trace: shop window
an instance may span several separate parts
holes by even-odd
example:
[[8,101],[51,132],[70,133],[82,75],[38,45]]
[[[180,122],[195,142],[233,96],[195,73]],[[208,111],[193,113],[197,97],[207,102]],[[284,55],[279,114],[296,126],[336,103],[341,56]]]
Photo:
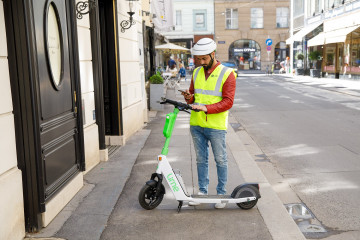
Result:
[[234,61],[238,65],[239,69],[246,70],[252,69],[259,70],[261,69],[261,50],[260,46],[256,41],[252,40],[244,39],[246,40],[238,40],[230,44],[229,49],[229,61]]
[[280,63],[281,62],[286,60],[286,56],[287,58],[289,55],[289,45],[285,45],[287,44],[284,42],[280,42],[275,45],[274,61],[275,63],[275,69],[278,70],[281,68]]
[[326,45],[325,52],[324,73],[325,72],[335,72],[335,66],[336,48],[336,44],[328,44],[330,45]]
[[354,31],[351,35],[350,54],[350,58],[351,72],[356,74],[360,74],[360,30],[356,30],[358,31]]
[[287,28],[289,27],[288,23],[289,15],[289,9],[287,8],[276,8],[276,24],[277,28]]
[[238,27],[238,9],[226,9],[226,29],[237,29]]
[[207,29],[206,14],[206,10],[193,10],[194,21],[193,22],[193,27],[194,31],[206,31]]
[[251,28],[263,28],[263,9],[261,8],[251,8]]

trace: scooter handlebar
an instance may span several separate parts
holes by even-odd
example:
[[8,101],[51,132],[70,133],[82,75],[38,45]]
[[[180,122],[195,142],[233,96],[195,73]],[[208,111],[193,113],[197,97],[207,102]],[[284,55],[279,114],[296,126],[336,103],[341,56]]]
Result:
[[174,105],[175,107],[182,111],[189,110],[197,111],[198,112],[199,110],[192,109],[192,106],[191,105],[176,101],[164,98],[163,96],[161,99],[163,101],[159,103],[162,104],[166,104],[166,103]]

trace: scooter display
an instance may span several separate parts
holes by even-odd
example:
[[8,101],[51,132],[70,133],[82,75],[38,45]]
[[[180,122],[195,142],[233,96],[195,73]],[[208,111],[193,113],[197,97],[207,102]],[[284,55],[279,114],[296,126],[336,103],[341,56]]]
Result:
[[186,202],[205,203],[236,203],[240,208],[245,210],[253,208],[257,203],[258,199],[260,198],[259,185],[258,183],[247,183],[237,186],[233,191],[231,195],[191,195],[187,193],[185,185],[179,170],[172,169],[171,165],[167,159],[168,150],[170,141],[175,124],[178,113],[181,111],[191,113],[187,110],[192,110],[191,105],[164,98],[162,98],[161,104],[172,104],[174,108],[173,112],[166,115],[166,120],[163,131],[163,134],[166,139],[161,154],[157,157],[158,165],[156,172],[151,175],[151,179],[144,185],[140,191],[138,198],[140,204],[144,209],[151,210],[157,207],[162,202],[165,192],[165,188],[163,184],[164,179],[168,184],[177,201],[179,202],[178,208],[178,212],[180,212],[184,201]]

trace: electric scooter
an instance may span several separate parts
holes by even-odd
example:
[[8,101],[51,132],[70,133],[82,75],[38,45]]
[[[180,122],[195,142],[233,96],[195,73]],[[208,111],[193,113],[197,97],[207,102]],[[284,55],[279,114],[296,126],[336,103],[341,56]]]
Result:
[[178,208],[178,212],[180,212],[184,201],[191,201],[197,203],[235,203],[242,209],[248,210],[254,207],[260,197],[259,187],[259,183],[247,183],[237,186],[233,191],[231,195],[191,195],[187,193],[185,185],[179,170],[173,170],[166,156],[168,153],[168,149],[171,137],[175,124],[178,112],[182,111],[190,113],[188,110],[193,110],[191,105],[163,98],[161,104],[171,104],[175,106],[173,112],[166,115],[166,120],[163,131],[163,134],[166,139],[161,154],[157,157],[158,165],[156,172],[151,175],[151,179],[144,185],[140,191],[138,199],[141,206],[147,210],[151,210],[157,207],[162,202],[165,191],[163,180],[165,179],[176,199],[179,203]]

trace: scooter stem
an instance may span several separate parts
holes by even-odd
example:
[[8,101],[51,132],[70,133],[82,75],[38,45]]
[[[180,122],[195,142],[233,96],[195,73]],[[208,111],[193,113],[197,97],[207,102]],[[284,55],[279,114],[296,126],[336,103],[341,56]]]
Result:
[[174,127],[177,116],[178,112],[179,114],[179,109],[175,107],[173,112],[166,115],[166,120],[163,131],[163,134],[166,139],[164,146],[162,150],[161,154],[166,156],[168,153],[168,149],[170,141]]

